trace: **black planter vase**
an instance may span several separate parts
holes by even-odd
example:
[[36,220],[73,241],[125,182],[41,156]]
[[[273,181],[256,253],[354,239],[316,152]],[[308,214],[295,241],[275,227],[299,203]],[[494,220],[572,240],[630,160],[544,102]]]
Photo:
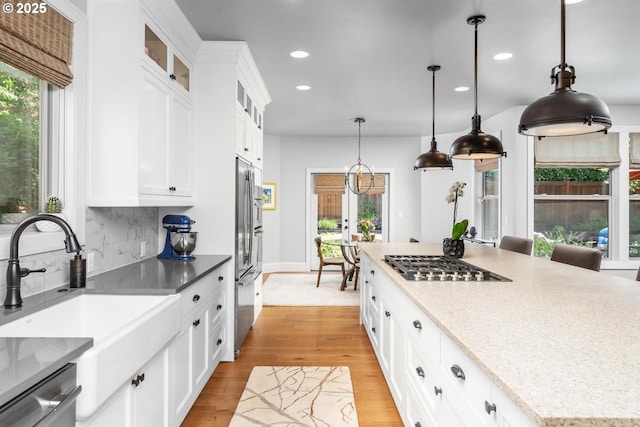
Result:
[[461,239],[443,238],[443,255],[458,258],[462,258],[464,254],[464,241]]

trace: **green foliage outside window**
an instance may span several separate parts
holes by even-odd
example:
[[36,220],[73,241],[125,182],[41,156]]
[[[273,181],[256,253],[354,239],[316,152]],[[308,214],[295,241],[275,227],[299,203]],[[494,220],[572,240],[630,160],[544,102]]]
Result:
[[34,213],[38,211],[39,202],[40,162],[40,81],[36,78],[14,69],[8,65],[0,63],[0,177],[0,211],[4,212],[27,213]]
[[565,181],[567,180],[581,182],[604,182],[609,180],[609,169],[605,168],[534,168],[534,181]]

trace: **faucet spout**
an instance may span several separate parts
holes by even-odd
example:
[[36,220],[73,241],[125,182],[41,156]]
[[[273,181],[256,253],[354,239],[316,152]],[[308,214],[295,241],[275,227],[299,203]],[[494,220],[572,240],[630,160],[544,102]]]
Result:
[[21,277],[27,276],[32,271],[28,269],[21,269],[19,261],[19,239],[23,231],[30,225],[38,221],[47,220],[55,223],[60,226],[65,234],[65,244],[66,252],[70,253],[74,252],[79,253],[81,250],[81,246],[69,224],[63,219],[57,216],[48,214],[40,214],[27,218],[18,224],[11,234],[10,243],[10,254],[8,262],[7,275],[7,290],[4,305],[5,308],[17,308],[22,306],[22,300],[20,290]]

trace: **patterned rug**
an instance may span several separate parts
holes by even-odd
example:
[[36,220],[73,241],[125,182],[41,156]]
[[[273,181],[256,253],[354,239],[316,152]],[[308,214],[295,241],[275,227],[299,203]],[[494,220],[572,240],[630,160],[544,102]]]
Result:
[[323,367],[308,366],[304,367],[288,366],[284,367],[270,366],[258,366],[253,369],[229,427],[262,426],[295,427],[323,427],[358,426],[357,416],[349,368],[345,366]]
[[263,286],[263,305],[268,306],[358,306],[360,302],[359,288],[355,292],[353,282],[347,282],[347,287],[344,291],[340,291],[342,275],[338,273],[322,273],[320,287],[316,287],[317,279],[317,273],[290,273],[282,274],[274,273],[269,276]]

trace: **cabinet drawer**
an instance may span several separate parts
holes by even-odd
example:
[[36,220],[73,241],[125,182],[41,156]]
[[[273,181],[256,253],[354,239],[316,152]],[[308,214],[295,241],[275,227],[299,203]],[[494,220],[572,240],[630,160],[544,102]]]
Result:
[[193,311],[204,305],[206,299],[210,296],[212,291],[211,276],[207,275],[181,292],[182,298],[182,315],[183,321]]
[[414,389],[413,384],[407,384],[406,412],[405,417],[409,427],[439,427],[437,413],[426,408],[423,403],[420,393]]
[[370,312],[370,325],[366,326],[369,337],[375,352],[379,357],[380,328],[379,319],[377,312]]
[[489,425],[495,417],[495,412],[487,413],[485,409],[485,401],[491,403],[491,396],[492,382],[475,364],[470,358],[459,349],[456,344],[443,334],[441,336],[441,366],[445,380],[460,396],[460,403],[468,406],[468,408],[460,408],[459,413],[465,417],[471,425]]
[[211,314],[211,321],[212,325],[218,322],[219,320],[227,310],[226,303],[226,293],[221,288],[216,290],[211,297],[211,305],[212,309]]
[[211,355],[212,353],[211,359],[212,361],[211,366],[215,369],[216,365],[221,361],[226,341],[226,329],[224,326],[224,322],[218,322],[212,329],[210,336],[210,343],[212,350]]
[[440,364],[440,330],[428,317],[428,316],[414,306],[404,308],[406,309],[407,327],[409,337],[413,338],[415,343],[419,350],[423,352],[436,366]]

